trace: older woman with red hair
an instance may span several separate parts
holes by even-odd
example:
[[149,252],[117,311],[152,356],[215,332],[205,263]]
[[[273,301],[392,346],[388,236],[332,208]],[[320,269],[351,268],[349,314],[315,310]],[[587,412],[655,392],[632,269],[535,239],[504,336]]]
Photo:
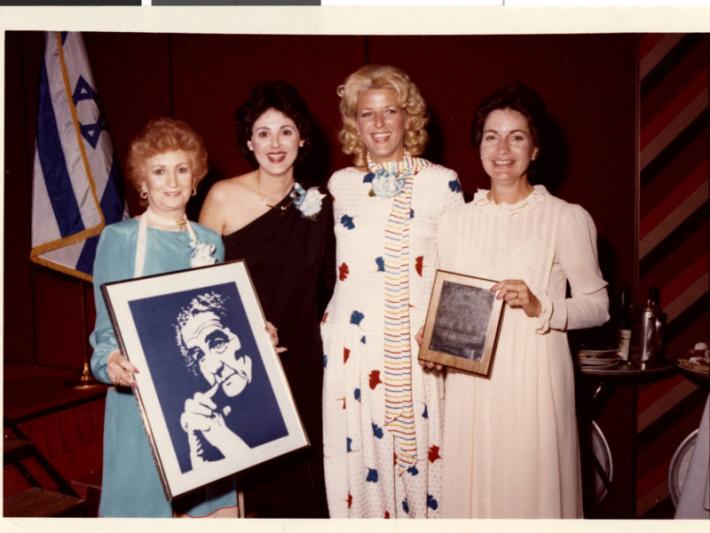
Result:
[[107,392],[104,431],[104,457],[102,487],[99,514],[103,517],[168,517],[176,515],[197,516],[236,516],[236,493],[231,478],[210,485],[171,502],[165,496],[132,390],[135,383],[134,374],[139,370],[120,352],[101,292],[101,285],[106,282],[179,270],[223,261],[224,251],[220,237],[208,229],[186,219],[185,208],[197,185],[207,172],[207,154],[202,139],[185,123],[175,119],[161,118],[149,122],[131,144],[127,164],[128,178],[136,187],[147,208],[140,216],[107,226],[100,236],[94,267],[94,293],[97,313],[96,324],[90,340],[94,350],[91,361],[92,370],[97,379],[111,385]]

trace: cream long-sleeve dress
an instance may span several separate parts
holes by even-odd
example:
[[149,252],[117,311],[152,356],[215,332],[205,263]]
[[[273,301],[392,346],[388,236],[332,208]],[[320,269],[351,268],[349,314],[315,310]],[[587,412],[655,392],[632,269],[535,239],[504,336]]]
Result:
[[[444,427],[442,517],[514,518],[519,517],[582,517],[582,501],[574,391],[573,366],[565,330],[600,325],[608,319],[606,284],[598,267],[595,226],[589,214],[581,207],[551,196],[543,186],[535,186],[534,191],[517,204],[496,204],[488,200],[487,190],[479,190],[471,203],[446,215],[439,226],[439,252],[442,269],[496,280],[523,279],[543,304],[543,314],[531,319],[522,310],[506,306],[489,379],[449,369],[445,384],[445,422]],[[572,296],[566,299],[566,286],[569,281]]]

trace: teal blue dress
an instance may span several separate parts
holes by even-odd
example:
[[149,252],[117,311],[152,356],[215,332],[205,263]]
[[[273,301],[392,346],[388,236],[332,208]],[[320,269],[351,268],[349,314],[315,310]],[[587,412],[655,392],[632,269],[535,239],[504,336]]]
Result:
[[[106,398],[104,429],[103,474],[99,515],[103,517],[170,517],[174,514],[186,513],[191,516],[206,516],[221,508],[234,507],[237,503],[233,476],[175,499],[172,503],[165,496],[147,437],[143,427],[136,400],[130,388],[109,387]],[[110,385],[107,369],[107,357],[118,345],[101,292],[101,284],[133,277],[139,221],[135,218],[107,226],[103,231],[98,244],[94,266],[94,295],[96,307],[96,326],[89,340],[94,349],[91,361],[92,373],[99,380]],[[191,251],[189,234],[185,232],[169,232],[147,227],[146,256],[143,271],[144,276],[189,268]],[[199,242],[215,244],[217,262],[224,260],[224,248],[220,237],[214,232],[195,223],[191,223]]]

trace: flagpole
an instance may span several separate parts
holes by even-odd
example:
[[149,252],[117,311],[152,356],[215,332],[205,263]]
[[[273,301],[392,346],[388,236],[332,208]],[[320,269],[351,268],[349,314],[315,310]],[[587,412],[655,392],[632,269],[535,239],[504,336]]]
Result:
[[79,376],[67,382],[67,385],[76,389],[85,389],[95,387],[101,385],[93,376],[90,369],[90,356],[87,343],[88,335],[86,324],[86,306],[84,284],[84,280],[77,279],[80,295],[79,299],[80,305],[82,345],[83,349],[82,367]]

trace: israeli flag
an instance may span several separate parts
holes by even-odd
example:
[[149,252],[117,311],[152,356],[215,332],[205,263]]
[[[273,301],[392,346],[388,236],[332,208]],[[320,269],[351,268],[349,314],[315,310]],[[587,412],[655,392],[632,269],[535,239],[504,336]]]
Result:
[[127,215],[118,168],[114,161],[111,141],[98,104],[98,98],[81,34],[74,32],[46,32],[45,54],[40,76],[38,122],[33,174],[32,233],[31,259],[35,262],[91,282],[94,257],[98,237],[105,225],[122,220]]

